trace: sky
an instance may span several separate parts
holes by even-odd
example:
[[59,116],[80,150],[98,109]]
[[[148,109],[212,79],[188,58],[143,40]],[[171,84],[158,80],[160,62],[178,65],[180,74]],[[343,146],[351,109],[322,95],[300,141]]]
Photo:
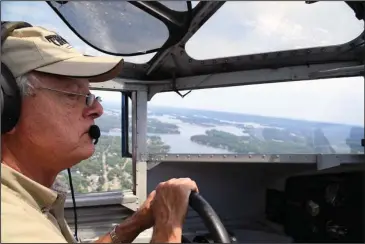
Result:
[[[303,2],[243,2],[236,1],[225,3],[221,8],[193,37],[186,45],[186,51],[192,58],[201,60],[228,56],[250,54],[271,51],[340,44],[347,42],[358,36],[364,30],[364,23],[357,20],[352,10],[343,2],[320,2],[308,5]],[[214,110],[318,121],[341,123],[355,125],[364,125],[364,78],[360,77],[350,78],[327,79],[317,80],[221,88],[207,89],[194,91],[184,98],[173,92],[161,93],[154,96],[148,104]],[[56,31],[77,49],[87,54],[98,55],[105,55],[88,46],[75,35],[50,8],[45,2],[7,2],[1,1],[1,20],[21,20]],[[125,57],[125,61],[140,63],[146,62],[152,58],[153,54],[134,57]],[[103,99],[119,99],[119,95],[114,92],[99,92]]]

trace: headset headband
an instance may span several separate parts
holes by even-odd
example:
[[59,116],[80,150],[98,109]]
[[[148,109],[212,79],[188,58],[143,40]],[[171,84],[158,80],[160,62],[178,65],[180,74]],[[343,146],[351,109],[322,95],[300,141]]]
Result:
[[18,29],[28,27],[33,27],[29,23],[20,21],[15,22],[3,21],[1,23],[1,42],[2,42],[1,46],[2,46],[7,37],[16,29]]
[[[3,134],[11,130],[15,126],[18,121],[20,116],[21,106],[21,97],[19,89],[16,83],[16,80],[11,71],[6,65],[5,63],[1,62],[1,76],[0,80],[1,86],[0,94],[1,112],[1,133]],[[20,21],[15,22],[3,21],[1,23],[1,48],[2,48],[6,40],[14,30],[27,27],[33,27],[29,23]]]

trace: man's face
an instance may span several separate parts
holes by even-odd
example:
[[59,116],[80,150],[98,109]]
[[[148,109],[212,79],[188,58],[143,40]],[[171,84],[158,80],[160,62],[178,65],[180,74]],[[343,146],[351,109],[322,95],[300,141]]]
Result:
[[62,165],[50,165],[45,162],[41,163],[43,167],[51,167],[50,170],[63,170],[91,156],[94,152],[94,146],[92,140],[88,135],[88,131],[94,120],[102,115],[103,109],[100,103],[96,100],[89,108],[86,104],[86,97],[66,94],[45,89],[37,89],[40,87],[44,87],[69,92],[77,93],[86,95],[90,93],[89,88],[89,83],[87,79],[75,79],[36,73],[37,80],[34,85],[34,95],[24,97],[22,105],[22,111],[21,116],[14,133],[22,136],[23,146],[28,146],[30,150],[35,150],[41,157],[62,159]]

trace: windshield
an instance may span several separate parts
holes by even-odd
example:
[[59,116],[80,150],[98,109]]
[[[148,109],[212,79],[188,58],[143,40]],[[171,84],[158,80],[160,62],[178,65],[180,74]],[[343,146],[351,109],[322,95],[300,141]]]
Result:
[[148,131],[151,135],[159,137],[162,142],[168,145],[168,153],[180,154],[184,153],[197,154],[295,154],[333,154],[364,153],[364,149],[361,145],[361,140],[364,136],[364,77],[355,77],[279,83],[208,89],[193,91],[183,99],[174,92],[169,92],[156,94],[149,103],[148,121],[156,127]]
[[344,2],[324,1],[306,5],[304,1],[229,1],[224,4],[197,32],[186,44],[187,53],[193,58],[198,60],[231,56],[253,54],[267,52],[316,47],[320,46],[337,45],[351,41],[364,31],[364,22],[356,19],[353,10]]
[[[70,30],[70,29],[57,15],[46,2],[38,1],[1,1],[1,15],[2,21],[24,21],[36,26],[42,26],[48,29],[55,31],[62,36],[74,47],[82,53],[95,56],[108,55],[89,46]],[[153,57],[155,53],[152,53],[143,55],[131,57],[124,57],[125,62],[126,61],[137,63],[145,63]],[[107,44],[109,39],[105,37],[101,41]],[[115,35],[119,35],[123,36],[120,31],[115,31]],[[85,20],[90,17],[84,16]],[[94,31],[94,33],[98,33],[101,31]],[[90,22],[88,25],[90,28]]]
[[109,1],[91,1],[87,2],[79,1],[75,1],[62,5],[52,1],[52,3],[62,15],[65,20],[74,28],[76,32],[84,38],[86,42],[97,48],[110,53],[121,53],[125,54],[149,51],[149,50],[161,48],[163,44],[167,41],[169,35],[168,30],[165,24],[142,10],[125,1],[121,2]]

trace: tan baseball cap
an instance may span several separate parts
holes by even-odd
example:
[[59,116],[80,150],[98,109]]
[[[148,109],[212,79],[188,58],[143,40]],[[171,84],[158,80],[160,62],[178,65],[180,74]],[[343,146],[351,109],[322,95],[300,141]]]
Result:
[[78,78],[87,78],[92,82],[100,82],[109,80],[114,78],[121,72],[123,64],[123,59],[119,57],[111,57],[105,56],[101,57],[85,56],[74,48],[62,37],[56,33],[35,25],[35,27],[28,27],[14,30],[10,36],[6,40],[3,44],[2,51],[1,61],[7,65],[16,78],[30,71],[34,70],[47,73]]

